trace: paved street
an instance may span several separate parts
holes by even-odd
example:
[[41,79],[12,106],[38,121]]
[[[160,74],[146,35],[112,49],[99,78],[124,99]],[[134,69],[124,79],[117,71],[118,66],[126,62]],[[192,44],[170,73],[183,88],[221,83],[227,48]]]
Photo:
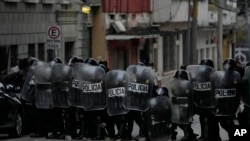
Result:
[[[59,140],[54,140],[56,139],[51,140],[43,138],[31,138],[28,136],[27,135],[22,137],[22,138],[15,139],[11,139],[6,135],[0,135],[0,140],[11,141],[61,141]],[[192,127],[195,133],[200,135],[200,127],[199,123],[198,116],[194,116],[194,121],[192,125]],[[222,139],[222,141],[228,140],[228,136],[224,129],[220,128],[221,129],[220,131],[220,135]],[[178,131],[177,140],[182,138],[180,137],[183,137],[183,131],[179,128],[176,130]],[[139,132],[138,131],[138,126],[136,125],[135,124],[132,136],[137,136]]]

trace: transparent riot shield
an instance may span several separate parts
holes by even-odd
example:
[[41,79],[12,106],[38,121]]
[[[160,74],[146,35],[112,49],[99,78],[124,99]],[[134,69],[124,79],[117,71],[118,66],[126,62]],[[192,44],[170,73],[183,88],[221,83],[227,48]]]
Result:
[[107,101],[107,111],[110,116],[118,115],[122,115],[128,113],[129,109],[125,109],[126,99],[128,93],[127,90],[128,85],[129,77],[126,71],[120,70],[111,70],[106,74],[105,81],[105,85]]
[[242,88],[240,95],[241,95],[241,100],[246,106],[250,107],[250,68],[248,65],[245,69],[245,70],[244,77],[243,75],[241,86],[242,84],[241,88]]
[[42,64],[44,65],[40,65],[34,68],[34,73],[35,91],[35,104],[38,109],[49,109],[53,108],[53,101],[51,91],[51,75],[52,69],[50,65],[46,63]]
[[191,82],[187,80],[170,79],[170,93],[172,108],[172,116],[171,118],[173,123],[182,124],[187,124],[191,122],[192,121],[193,113],[193,90]]
[[130,65],[126,70],[129,76],[128,91],[128,98],[126,106],[128,106],[127,109],[141,111],[145,111],[149,108],[148,101],[152,96],[153,89],[154,83],[154,77],[151,69],[145,66],[135,65]]
[[59,63],[55,63],[52,67],[52,75],[51,77],[52,89],[53,103],[54,107],[62,108],[66,108],[69,106],[67,101],[68,99],[70,85],[71,73],[71,67],[67,65]]
[[34,76],[34,71],[35,67],[45,64],[43,63],[46,63],[38,60],[34,60],[32,65],[31,63],[30,66],[23,70],[23,73],[25,80],[21,89],[21,98],[26,101],[32,103],[34,103],[35,86],[33,78]]
[[99,66],[94,66],[87,64],[81,63],[77,63],[73,65],[72,70],[72,75],[71,86],[70,90],[69,101],[68,101],[71,106],[75,106],[84,108],[86,111],[97,110],[101,110],[105,108],[106,106],[106,95],[104,89],[105,71]]
[[211,76],[214,71],[215,70],[211,67],[204,65],[190,65],[188,66],[187,67],[187,71],[190,75],[190,80],[192,83],[193,87],[194,99],[194,103],[196,107],[201,108],[213,108],[216,106],[216,102],[213,92],[212,94],[212,89],[210,79]]
[[157,96],[159,97],[151,98],[149,102],[150,107],[146,112],[146,123],[149,135],[150,140],[155,141],[166,141],[171,139],[172,126],[171,125],[171,103],[168,97],[164,96]]
[[238,72],[234,71],[216,71],[212,76],[211,82],[213,87],[214,87],[213,92],[214,95],[216,99],[216,106],[213,111],[216,116],[234,116],[236,113],[240,102],[240,98],[238,93],[239,89],[240,75]]

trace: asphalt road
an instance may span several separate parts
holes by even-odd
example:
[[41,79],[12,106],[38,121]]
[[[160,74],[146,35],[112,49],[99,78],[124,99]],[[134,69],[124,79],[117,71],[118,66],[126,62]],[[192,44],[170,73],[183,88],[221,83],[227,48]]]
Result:
[[[15,139],[7,137],[9,136],[4,134],[1,135],[0,133],[0,140],[9,141],[63,141],[61,140],[50,139],[40,138],[30,138],[30,137],[26,135],[20,138]],[[194,117],[194,120],[192,124],[192,129],[193,127],[194,132],[200,136],[200,127],[198,117],[196,114]],[[220,127],[220,136],[222,140],[223,141],[224,141],[228,140],[228,135],[223,128]],[[132,135],[134,137],[138,135],[139,133],[139,129],[137,125],[135,123],[134,128]],[[184,135],[182,130],[179,128],[177,128],[178,135],[177,136],[177,140],[181,139],[183,136]]]

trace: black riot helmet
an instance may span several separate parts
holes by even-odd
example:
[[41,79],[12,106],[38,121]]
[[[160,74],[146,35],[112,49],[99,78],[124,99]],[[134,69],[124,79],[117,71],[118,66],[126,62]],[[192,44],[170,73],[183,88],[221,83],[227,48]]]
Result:
[[230,58],[226,59],[223,63],[223,69],[226,70],[235,70],[237,68],[236,61],[234,59]]
[[93,58],[89,58],[85,60],[85,63],[92,65],[98,65],[96,60]]
[[78,58],[78,62],[84,63],[84,60],[82,58]]
[[106,74],[108,71],[107,67],[103,64],[99,64],[99,66],[103,68]]
[[245,66],[250,66],[250,62],[247,62]]
[[19,69],[22,70],[34,64],[39,61],[37,58],[31,57],[27,57],[29,58],[20,59],[18,65]]
[[137,65],[144,66],[146,65],[142,62],[138,62]]
[[156,92],[157,96],[165,96],[169,97],[168,92],[168,91],[167,87],[160,87],[156,89]]
[[61,59],[57,57],[52,57],[54,58],[50,59],[49,64],[50,62],[51,67],[52,66],[56,63],[62,63]]
[[79,62],[79,61],[78,57],[74,56],[70,56],[72,57],[69,57],[68,61],[67,59],[67,64],[71,66],[72,65],[75,63]]
[[202,59],[199,65],[206,65],[211,67],[214,68],[214,64],[212,60],[207,58],[203,59]]
[[52,61],[56,63],[62,63],[62,61],[59,57],[55,57],[49,60],[51,61],[48,62],[52,62]]
[[189,80],[188,79],[188,75],[186,71],[184,70],[177,70],[174,76],[174,78],[179,79]]

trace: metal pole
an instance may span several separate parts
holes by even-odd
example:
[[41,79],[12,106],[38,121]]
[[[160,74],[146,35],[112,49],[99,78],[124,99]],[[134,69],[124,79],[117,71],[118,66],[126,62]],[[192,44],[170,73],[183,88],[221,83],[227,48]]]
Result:
[[187,52],[188,50],[187,55],[186,63],[188,63],[185,65],[189,65],[190,63],[190,53],[191,53],[190,49],[190,45],[191,41],[190,42],[191,36],[190,38],[191,34],[191,10],[190,6],[191,4],[191,0],[188,0],[188,7],[189,5],[188,10],[188,24],[187,39]]
[[[245,9],[246,7],[245,12],[246,10],[245,14],[246,12],[247,26],[247,45],[249,49],[249,57],[248,62],[250,59],[250,20],[248,10],[248,0],[245,0]],[[249,77],[250,79],[250,74],[248,74],[248,80],[249,84],[248,87],[250,87],[250,81]],[[250,104],[250,96],[248,99],[249,102],[247,103]],[[250,110],[248,113],[248,117],[250,117]],[[250,119],[248,119],[248,124],[250,124]],[[250,93],[250,91],[248,91],[248,96]]]
[[[223,34],[223,30],[222,15],[222,10],[219,6],[218,8],[218,31],[217,29],[218,33],[217,31],[218,36],[217,49],[217,70],[221,70],[222,68],[222,46]],[[222,6],[223,2],[223,0],[219,0],[219,5]]]
[[249,59],[247,60],[250,60],[250,20],[248,12],[248,0],[245,0],[245,12],[246,10],[245,14],[246,12],[247,27],[247,42],[246,43],[249,49]]
[[192,46],[190,46],[191,54],[192,54],[190,62],[192,64],[197,64],[197,54],[196,56],[197,52],[196,54],[197,44],[197,25],[198,9],[198,0],[193,0],[193,12],[192,27]]

